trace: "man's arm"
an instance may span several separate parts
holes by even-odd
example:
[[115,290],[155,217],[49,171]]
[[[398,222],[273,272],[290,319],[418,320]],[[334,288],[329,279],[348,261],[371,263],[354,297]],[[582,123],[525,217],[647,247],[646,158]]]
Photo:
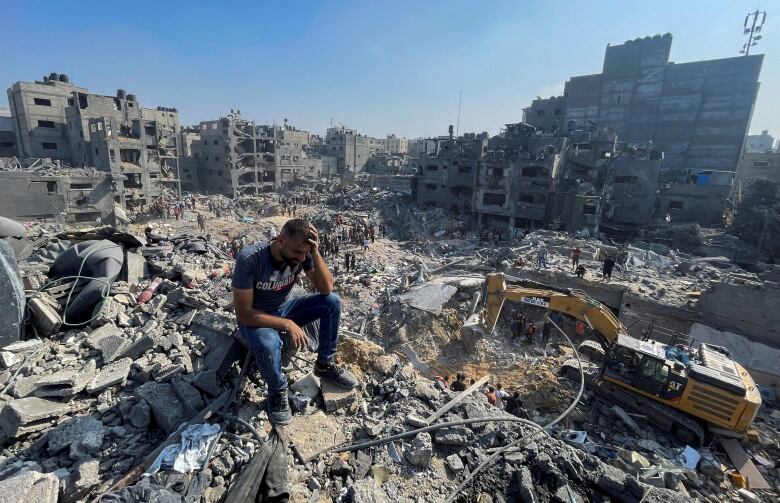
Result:
[[309,241],[312,246],[311,254],[313,266],[312,270],[306,271],[306,274],[318,292],[325,295],[330,294],[333,290],[334,282],[333,277],[327,265],[319,252],[318,245],[318,230],[312,225],[310,225],[310,237]]
[[241,289],[233,288],[233,297],[236,317],[239,324],[250,327],[263,328],[271,328],[280,331],[285,331],[291,336],[293,344],[297,349],[304,347],[306,338],[304,333],[300,327],[291,320],[268,314],[256,309],[252,308],[253,294],[253,289]]

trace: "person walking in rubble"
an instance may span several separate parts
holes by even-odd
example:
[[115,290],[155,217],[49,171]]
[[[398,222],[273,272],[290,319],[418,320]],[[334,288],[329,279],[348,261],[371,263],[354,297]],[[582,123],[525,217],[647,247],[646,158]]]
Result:
[[206,231],[205,226],[205,220],[204,216],[200,213],[198,213],[197,217],[197,221],[198,227],[201,232],[205,232]]
[[581,253],[581,248],[580,250],[579,246],[575,246],[571,254],[573,269],[571,270],[576,271],[578,267]]
[[603,279],[608,282],[611,278],[613,267],[614,269],[615,261],[608,254],[604,260],[603,264],[602,275]]
[[[315,376],[347,391],[358,386],[358,379],[347,370],[335,365],[334,360],[338,344],[338,334],[341,311],[341,299],[333,291],[334,279],[319,251],[319,236],[316,228],[302,219],[294,219],[286,222],[278,236],[270,242],[253,244],[244,248],[237,257],[232,283],[235,312],[241,335],[255,353],[256,362],[268,388],[268,417],[273,424],[288,424],[292,419],[286,378],[282,371],[282,351],[284,344],[280,333],[287,334],[286,342],[297,350],[307,346],[307,337],[301,327],[319,319],[319,336],[318,353],[313,372]],[[301,271],[307,276],[317,292],[293,299],[287,299]]]
[[547,268],[547,249],[543,242],[538,249],[537,258],[537,264],[539,268]]
[[530,321],[527,327],[525,332],[526,340],[527,344],[532,344],[533,342],[533,338],[536,332],[536,327],[533,321]]
[[346,252],[344,256],[344,267],[346,272],[350,272],[350,253],[348,252]]

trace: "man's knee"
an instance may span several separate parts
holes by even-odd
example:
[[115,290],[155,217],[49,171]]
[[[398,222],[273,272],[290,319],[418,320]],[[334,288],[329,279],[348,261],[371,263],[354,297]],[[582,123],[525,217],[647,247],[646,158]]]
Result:
[[341,300],[339,295],[334,293],[330,293],[322,296],[322,301],[325,306],[331,311],[336,312],[340,312],[341,308]]

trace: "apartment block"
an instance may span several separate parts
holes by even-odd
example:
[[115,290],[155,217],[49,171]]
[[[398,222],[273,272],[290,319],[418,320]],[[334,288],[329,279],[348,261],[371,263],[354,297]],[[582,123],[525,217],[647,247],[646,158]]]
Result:
[[22,158],[50,158],[59,160],[68,165],[73,165],[73,156],[66,118],[66,110],[74,92],[87,93],[86,89],[73,84],[66,74],[51,73],[40,80],[32,82],[16,82],[7,91],[9,106],[15,132],[18,156]]

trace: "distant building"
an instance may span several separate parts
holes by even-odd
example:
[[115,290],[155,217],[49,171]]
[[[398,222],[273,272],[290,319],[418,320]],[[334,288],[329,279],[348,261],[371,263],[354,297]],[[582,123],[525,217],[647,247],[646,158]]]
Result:
[[11,116],[10,109],[0,108],[0,158],[5,158],[17,156],[15,129],[13,125],[13,121]]
[[52,73],[39,81],[31,82],[16,82],[7,91],[10,110],[15,130],[18,155],[23,158],[50,158],[59,160],[69,165],[73,165],[73,157],[65,111],[74,92],[87,93],[87,89],[75,86],[65,74]]
[[324,143],[319,151],[320,155],[334,157],[336,158],[338,174],[342,174],[347,171],[356,173],[362,171],[369,157],[374,153],[385,149],[384,140],[380,140],[359,134],[356,130],[347,128],[341,125],[328,128]]
[[405,138],[400,138],[393,134],[389,134],[384,141],[384,149],[387,153],[392,154],[406,154],[408,151],[408,145],[409,141]]
[[761,152],[747,152],[743,153],[736,175],[737,187],[753,181],[757,179],[766,179],[780,184],[780,152],[770,150]]
[[768,130],[763,130],[760,135],[748,135],[746,139],[745,147],[744,151],[747,153],[765,153],[774,149],[775,143],[775,138],[769,134]]
[[563,127],[565,100],[563,96],[544,99],[538,97],[532,101],[531,106],[523,109],[523,122],[531,124],[543,133],[552,134],[559,132]]
[[546,131],[553,127],[548,112],[563,102],[563,117],[560,124],[564,133],[587,128],[595,124],[610,127],[624,142],[644,144],[650,143],[664,151],[664,170],[700,170],[735,171],[743,148],[759,86],[758,80],[764,55],[743,56],[678,64],[668,61],[673,37],[668,34],[626,41],[623,45],[607,45],[601,73],[574,77],[565,83],[564,96],[545,100],[535,100],[527,110],[524,121]]

